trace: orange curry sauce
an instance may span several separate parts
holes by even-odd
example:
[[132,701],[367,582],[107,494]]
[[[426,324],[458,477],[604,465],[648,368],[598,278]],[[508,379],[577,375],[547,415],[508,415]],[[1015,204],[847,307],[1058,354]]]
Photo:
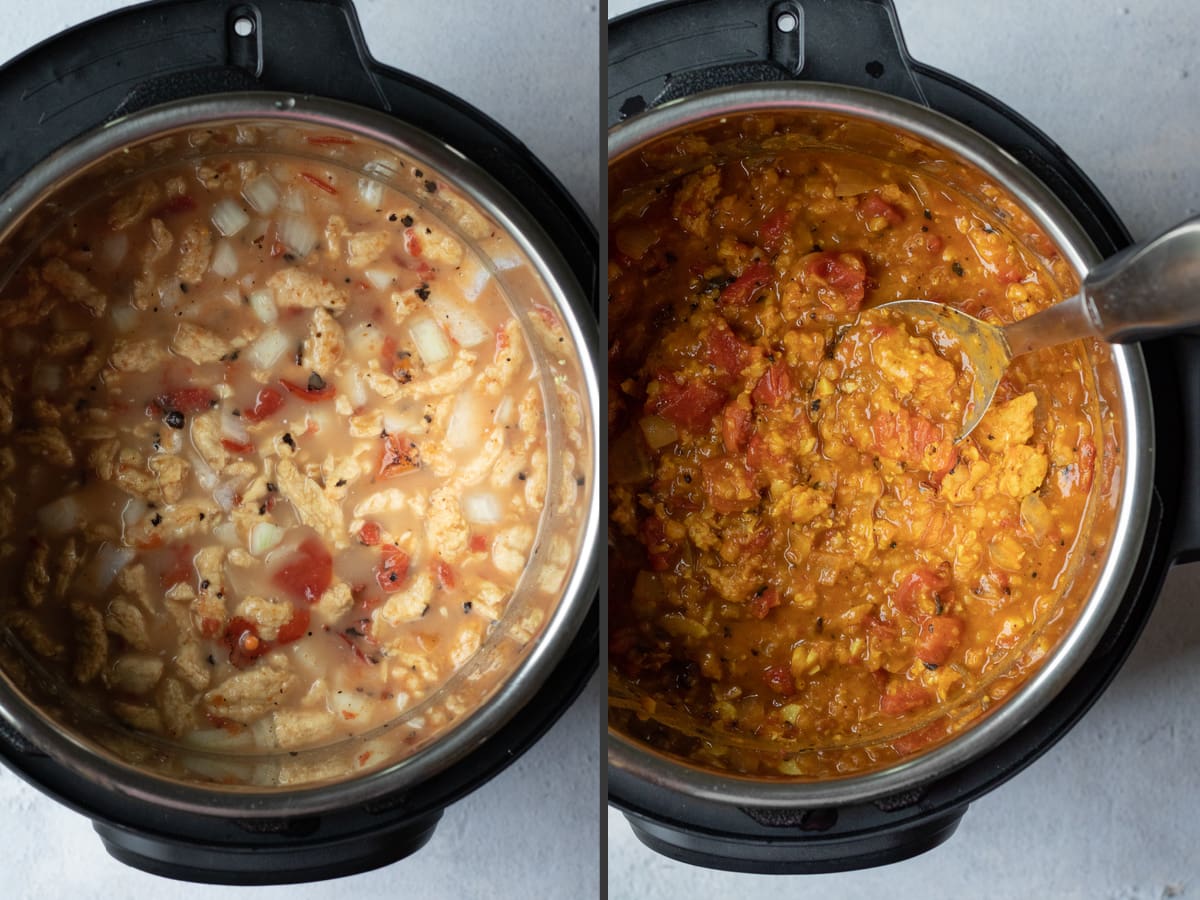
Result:
[[[1079,345],[1025,357],[1012,366],[986,419],[967,440],[954,443],[970,393],[970,372],[941,335],[874,306],[896,299],[937,299],[996,323],[1020,318],[1063,298],[1046,265],[1004,227],[1005,200],[995,199],[991,215],[949,188],[892,161],[822,146],[761,140],[770,123],[742,136],[758,152],[731,162],[694,134],[625,158],[610,171],[610,653],[613,721],[618,730],[707,766],[765,776],[829,777],[872,769],[937,743],[998,700],[1051,645],[1050,621],[1061,619],[1077,547],[1085,554],[1092,480],[1098,477],[1097,396]],[[1046,259],[1056,255],[1044,236],[1024,234]]]

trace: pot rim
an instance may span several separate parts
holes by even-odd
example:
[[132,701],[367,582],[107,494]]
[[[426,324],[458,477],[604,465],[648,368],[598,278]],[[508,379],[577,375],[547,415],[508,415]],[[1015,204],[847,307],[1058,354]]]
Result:
[[[589,472],[591,486],[580,502],[586,506],[579,534],[579,553],[565,579],[560,599],[527,653],[482,705],[420,751],[384,768],[339,782],[263,790],[179,781],[125,763],[109,751],[84,742],[24,701],[0,672],[0,719],[41,751],[82,779],[134,800],[186,814],[254,819],[327,813],[414,789],[468,757],[528,704],[563,659],[571,640],[581,627],[599,584],[598,542],[600,493],[599,455],[594,453]],[[564,313],[563,321],[578,356],[582,398],[594,432],[600,411],[597,362],[598,330],[589,309],[589,300],[548,233],[502,185],[459,150],[395,116],[347,102],[283,92],[252,91],[203,96],[172,101],[117,118],[59,148],[20,179],[0,200],[0,241],[8,238],[26,215],[60,186],[119,149],[184,129],[254,121],[324,127],[369,139],[404,157],[426,162],[513,238]]]
[[[848,805],[897,794],[930,782],[964,766],[1014,735],[1065,687],[1099,643],[1127,589],[1148,522],[1154,463],[1153,409],[1145,363],[1139,345],[1113,345],[1111,351],[1119,387],[1121,443],[1125,450],[1125,472],[1108,553],[1078,618],[1040,667],[998,708],[961,733],[928,752],[880,770],[834,779],[809,781],[765,780],[695,767],[630,738],[609,726],[608,762],[623,784],[641,784],[724,805],[761,808],[805,808]],[[641,146],[666,134],[731,116],[763,112],[813,111],[862,119],[922,138],[993,178],[1043,228],[1079,277],[1102,260],[1097,249],[1064,204],[1017,159],[976,131],[943,114],[910,101],[866,89],[828,83],[791,81],[724,87],[669,102],[615,125],[608,133],[609,165]]]

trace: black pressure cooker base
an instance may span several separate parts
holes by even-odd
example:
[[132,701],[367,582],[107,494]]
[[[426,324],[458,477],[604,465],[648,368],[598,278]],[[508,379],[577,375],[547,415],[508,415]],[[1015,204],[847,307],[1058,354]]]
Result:
[[[878,831],[849,842],[842,838],[824,841],[801,837],[803,853],[796,853],[796,837],[741,837],[705,831],[676,823],[666,824],[626,811],[626,817],[636,837],[649,848],[665,856],[687,864],[728,871],[761,874],[817,874],[864,869],[888,864],[924,853],[950,838],[960,823],[965,806],[948,814],[926,819],[919,830],[896,828]],[[797,833],[804,835],[804,826],[797,826]]]
[[326,841],[307,841],[288,836],[275,845],[233,846],[174,840],[101,822],[93,823],[108,853],[120,862],[145,872],[178,880],[212,884],[251,885],[302,883],[347,876],[392,864],[418,851],[429,842],[442,815],[440,809],[422,817],[371,830],[363,834]]
[[[609,802],[624,812],[637,838],[656,852],[685,863],[717,869],[768,874],[836,872],[893,863],[923,853],[951,837],[969,803],[1013,777],[1051,748],[1088,710],[1119,671],[1147,621],[1172,561],[1200,558],[1200,505],[1180,511],[1180,497],[1200,496],[1200,473],[1182,461],[1200,457],[1200,416],[1183,416],[1183,409],[1200,410],[1200,338],[1183,337],[1142,344],[1155,406],[1155,485],[1146,535],[1125,596],[1101,642],[1071,682],[1020,732],[979,759],[903,796],[831,809],[752,811],[686,796],[609,767]],[[841,83],[897,95],[924,105],[968,125],[1016,157],[1051,189],[1072,213],[1105,258],[1130,245],[1130,236],[1103,196],[1061,149],[1028,121],[992,97],[947,74],[913,61],[907,54],[891,0],[673,0],[618,18],[609,24],[608,126],[656,105],[706,89],[746,83],[795,79]]]

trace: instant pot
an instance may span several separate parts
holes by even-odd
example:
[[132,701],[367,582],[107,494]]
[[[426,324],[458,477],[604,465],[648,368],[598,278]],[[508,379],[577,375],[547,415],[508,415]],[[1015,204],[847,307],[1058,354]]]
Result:
[[[0,220],[6,229],[83,169],[120,154],[122,141],[149,155],[156,135],[252,120],[341,130],[403,150],[412,159],[436,158],[439,176],[475,199],[521,243],[553,295],[573,347],[562,356],[577,358],[585,420],[599,410],[594,364],[598,266],[596,232],[562,186],[513,136],[476,109],[433,85],[372,60],[349,0],[169,0],[133,7],[94,20],[43,43],[2,68],[0,97],[12,138],[0,141]],[[285,883],[337,877],[392,862],[416,851],[429,840],[446,806],[488,781],[534,743],[578,695],[597,665],[599,614],[594,553],[598,482],[593,458],[577,507],[584,516],[562,598],[517,668],[480,710],[412,757],[365,778],[294,790],[219,790],[170,782],[101,757],[16,702],[10,684],[0,694],[0,759],[46,794],[91,818],[108,852],[123,862],[167,877],[219,883]]]
[[[692,864],[736,871],[779,873],[831,872],[886,864],[921,853],[950,838],[971,801],[1006,781],[1047,751],[1089,709],[1118,671],[1147,621],[1170,565],[1194,560],[1200,550],[1200,512],[1180,500],[1196,495],[1196,466],[1186,464],[1200,448],[1196,423],[1183,414],[1200,400],[1197,337],[1185,336],[1142,344],[1134,365],[1144,389],[1131,413],[1147,427],[1142,440],[1126,452],[1138,455],[1146,477],[1126,498],[1141,510],[1133,538],[1125,544],[1101,622],[1058,678],[1044,680],[1041,702],[972,746],[972,731],[931,753],[866,778],[820,783],[753,782],[703,771],[648,749],[612,731],[609,738],[609,798],[627,817],[638,839],[664,855]],[[971,161],[1012,174],[1003,186],[1019,198],[1041,197],[1092,264],[1127,247],[1131,238],[1104,198],[1054,143],[1019,115],[970,85],[910,59],[890,0],[699,0],[660,4],[614,20],[609,24],[608,107],[610,155],[617,156],[651,137],[697,122],[786,107],[790,92],[798,105],[838,114],[867,110],[874,120],[904,130],[905,115],[916,133],[926,136],[944,123],[942,146],[963,147]],[[985,140],[963,133],[963,124]]]

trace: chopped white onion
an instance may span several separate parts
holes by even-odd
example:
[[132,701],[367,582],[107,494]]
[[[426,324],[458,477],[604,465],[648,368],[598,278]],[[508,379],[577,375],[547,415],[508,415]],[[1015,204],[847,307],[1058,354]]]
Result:
[[458,393],[447,427],[446,441],[454,450],[477,449],[483,440],[486,426],[486,408],[481,398],[470,391]]
[[63,380],[63,373],[60,365],[44,363],[35,367],[32,378],[32,387],[35,394],[40,395],[57,392],[62,386]]
[[384,194],[384,185],[380,182],[370,177],[358,178],[358,193],[364,204],[373,209],[377,209],[381,208]]
[[476,264],[468,268],[465,264],[460,278],[465,282],[462,286],[463,296],[469,301],[474,302],[487,286],[492,277],[491,272],[484,266]]
[[310,253],[316,246],[320,238],[320,232],[314,223],[303,216],[285,216],[278,223],[278,237],[285,246],[296,255],[302,257]]
[[222,298],[231,305],[239,307],[242,303],[242,294],[238,287],[232,285],[222,293]]
[[237,443],[247,443],[250,439],[246,424],[242,416],[234,416],[231,409],[223,408],[221,414],[221,424],[222,436]]
[[236,251],[232,243],[224,239],[217,242],[213,251],[211,263],[211,270],[221,278],[231,278],[238,272],[238,259]]
[[273,324],[278,318],[278,311],[274,301],[272,291],[264,289],[255,291],[249,294],[248,298],[252,311],[262,324]]
[[243,188],[242,195],[250,206],[257,212],[263,215],[268,215],[273,212],[280,200],[280,191],[278,185],[268,173],[263,173],[246,182]]
[[494,423],[500,425],[508,425],[514,423],[515,404],[511,396],[506,394],[502,397],[495,410],[493,418]]
[[127,232],[119,231],[106,236],[100,243],[97,259],[101,267],[111,270],[117,268],[124,259],[128,251],[129,241]]
[[495,495],[489,492],[474,493],[462,496],[461,505],[464,518],[473,524],[497,524],[501,519],[502,512],[499,501]]
[[231,521],[225,521],[216,526],[212,530],[213,536],[224,545],[230,548],[240,546],[241,542],[237,530],[236,524]]
[[652,415],[642,418],[639,424],[648,445],[653,449],[657,450],[678,440],[678,433],[674,424],[668,420],[656,415]]
[[229,237],[237,234],[249,223],[250,217],[238,203],[230,198],[223,198],[215,204],[211,217],[212,222],[222,236]]
[[122,513],[122,524],[125,529],[131,528],[141,521],[148,511],[148,505],[146,501],[136,497],[131,497],[125,504]]
[[279,329],[268,329],[251,346],[248,352],[249,359],[256,369],[269,369],[291,346],[291,339]]
[[393,407],[385,407],[382,416],[384,429],[390,434],[402,434],[417,429],[420,423],[421,414],[414,410],[403,412]]
[[475,347],[489,338],[492,333],[476,314],[443,297],[433,296],[428,304],[431,311],[446,327],[456,342],[463,347]]
[[215,487],[212,491],[213,498],[224,512],[230,512],[233,508],[238,486],[231,482],[222,482]]
[[285,533],[283,529],[269,522],[258,522],[251,531],[250,540],[250,553],[256,556],[261,556],[280,544],[283,539]]
[[448,339],[438,323],[427,317],[421,317],[414,320],[410,326],[410,334],[424,363],[429,367],[448,360],[452,354],[452,347]]
[[205,491],[211,491],[216,488],[218,481],[218,475],[202,458],[195,454],[189,454],[189,459],[198,482]]
[[306,208],[304,194],[295,188],[289,188],[283,196],[282,203],[282,208],[290,212],[299,214],[304,212]]
[[354,408],[360,408],[366,405],[368,400],[367,386],[358,368],[351,365],[347,370],[345,382],[347,396]]
[[85,571],[82,582],[87,584],[90,589],[99,592],[106,590],[115,579],[117,575],[136,555],[135,550],[105,542],[100,547]]
[[73,495],[65,495],[38,509],[37,519],[40,530],[50,537],[59,537],[72,531],[82,520],[82,511],[80,503],[77,497]]
[[378,290],[384,290],[393,284],[398,273],[393,269],[375,268],[365,269],[363,274],[367,280]]
[[393,178],[397,174],[398,170],[392,160],[378,159],[374,159],[364,164],[363,171],[367,174],[376,177],[386,179]]
[[162,309],[171,310],[182,300],[183,294],[177,281],[172,278],[163,282],[159,287],[159,304]]
[[523,264],[523,259],[515,249],[498,256],[491,257],[492,264],[497,271],[504,271],[518,267]]

